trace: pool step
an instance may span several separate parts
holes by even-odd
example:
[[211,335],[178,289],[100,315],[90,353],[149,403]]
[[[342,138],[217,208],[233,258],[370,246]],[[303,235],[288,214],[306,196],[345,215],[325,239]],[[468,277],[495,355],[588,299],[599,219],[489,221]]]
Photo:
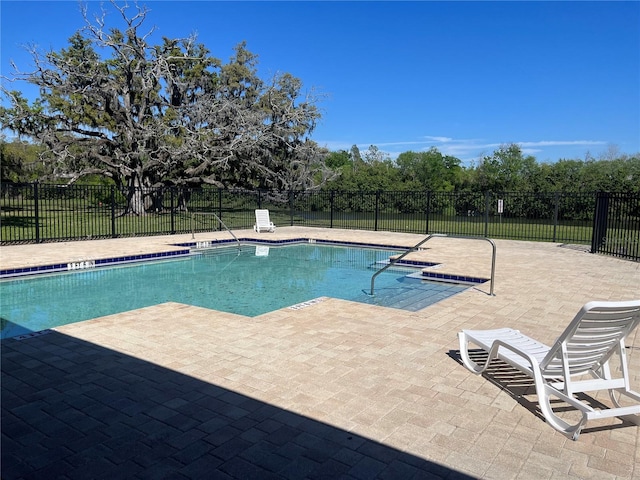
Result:
[[[439,265],[438,263],[423,261],[419,261],[403,259],[395,263],[394,266],[398,266],[414,268],[426,268],[435,266]],[[379,265],[379,269],[390,263],[391,261],[389,258],[384,260],[376,261],[376,265]]]
[[468,285],[472,286],[487,282],[489,279],[484,278],[438,272],[434,271],[422,270],[421,272],[417,272],[407,275],[407,277],[413,278],[425,281],[433,281]]
[[429,288],[426,282],[421,282],[419,277],[408,275],[399,279],[396,285],[377,288],[373,297],[363,294],[357,301],[385,307],[401,309],[409,311],[418,311],[431,305],[456,293],[466,290],[469,286],[451,283],[448,287],[441,284],[433,284],[433,288]]
[[[409,278],[430,281],[461,284],[466,285],[476,285],[490,281],[487,278],[465,275],[441,272],[436,269],[442,266],[442,264],[438,263],[422,261],[405,260],[403,259],[393,265],[389,270],[396,270],[405,271],[409,270],[413,271],[406,276]],[[389,264],[391,260],[381,260],[372,265],[371,268],[380,269]],[[414,271],[419,268],[421,271]],[[437,268],[431,271],[433,267]]]

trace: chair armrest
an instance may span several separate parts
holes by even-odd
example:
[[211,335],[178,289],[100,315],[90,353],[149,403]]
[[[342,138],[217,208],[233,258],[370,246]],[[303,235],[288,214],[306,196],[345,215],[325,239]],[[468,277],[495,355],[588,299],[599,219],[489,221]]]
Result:
[[[530,353],[516,347],[501,340],[495,339],[489,352],[489,358],[499,358],[516,368],[522,370],[529,370],[533,371],[536,370],[540,373],[540,368],[538,360]],[[512,352],[524,359],[529,363],[529,367],[525,362],[518,362],[513,356],[501,355],[499,349],[503,348]]]

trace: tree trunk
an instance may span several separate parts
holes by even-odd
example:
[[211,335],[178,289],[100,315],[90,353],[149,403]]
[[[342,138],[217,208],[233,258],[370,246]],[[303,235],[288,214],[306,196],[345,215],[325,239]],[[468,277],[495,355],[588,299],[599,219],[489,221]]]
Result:
[[146,212],[144,204],[144,189],[138,176],[134,175],[129,179],[128,183],[127,208],[125,213],[135,214],[139,216],[146,215]]

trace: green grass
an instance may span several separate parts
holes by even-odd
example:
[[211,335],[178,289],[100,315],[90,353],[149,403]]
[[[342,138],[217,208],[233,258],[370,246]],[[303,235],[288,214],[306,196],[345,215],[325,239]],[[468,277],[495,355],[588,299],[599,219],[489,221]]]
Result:
[[427,219],[416,219],[414,215],[384,215],[379,218],[376,224],[373,214],[366,218],[342,218],[338,215],[334,215],[333,221],[327,216],[315,214],[313,220],[297,219],[294,224],[308,226],[371,230],[390,231],[424,234],[431,233],[438,233],[465,236],[486,236],[492,238],[498,238],[539,241],[554,241],[560,243],[570,243],[587,244],[591,243],[592,229],[589,222],[566,221],[554,226],[553,223],[543,220],[509,219],[491,218],[486,224],[483,217],[465,217],[438,215],[431,215],[427,224]]
[[[592,231],[590,222],[564,222],[555,226],[548,221],[492,217],[485,225],[484,217],[461,217],[442,215],[430,215],[428,221],[425,215],[411,214],[381,214],[376,222],[374,215],[365,213],[334,213],[333,220],[327,212],[314,212],[295,214],[292,221],[291,213],[285,209],[271,209],[271,220],[279,227],[291,225],[402,232],[419,234],[434,233],[469,236],[486,236],[496,238],[590,244]],[[116,216],[112,223],[110,208],[87,206],[80,209],[41,209],[39,213],[39,240],[46,241],[134,236],[213,231],[223,230],[214,214],[206,212],[177,212],[173,216],[169,213],[152,213],[142,216]],[[0,216],[0,234],[2,244],[35,242],[36,230],[33,207],[24,204],[22,209],[2,209]],[[223,210],[222,219],[226,226],[232,230],[252,228],[254,222],[253,209],[243,210]]]
[[[23,204],[23,208],[6,208],[0,202],[0,239],[3,244],[35,242],[37,235],[41,241],[121,237],[209,231],[223,229],[214,215],[205,213],[178,212],[151,213],[141,216],[129,215],[121,216],[118,211],[113,220],[109,208],[92,206],[73,209],[40,209],[38,216],[38,226],[36,230],[35,210],[32,204]],[[253,216],[253,210],[245,212],[226,212],[223,220],[230,229],[249,228],[253,225],[248,218]]]

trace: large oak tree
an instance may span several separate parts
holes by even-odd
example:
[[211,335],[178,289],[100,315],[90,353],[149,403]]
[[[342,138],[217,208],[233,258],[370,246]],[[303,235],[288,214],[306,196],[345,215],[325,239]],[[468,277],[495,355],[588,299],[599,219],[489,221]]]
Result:
[[86,24],[71,37],[67,48],[43,53],[31,48],[35,70],[25,73],[17,68],[11,80],[27,81],[39,87],[40,97],[30,105],[21,93],[3,87],[3,94],[10,99],[10,107],[0,109],[1,126],[47,147],[56,177],[72,182],[84,176],[99,174],[110,178],[128,194],[128,213],[144,214],[151,201],[147,198],[153,187],[170,185],[193,186],[208,184],[224,187],[291,189],[310,188],[314,178],[324,178],[324,156],[328,153],[309,138],[320,116],[316,103],[318,98],[313,91],[303,95],[302,82],[290,74],[279,74],[265,83],[257,75],[257,56],[248,51],[245,42],[238,44],[228,64],[216,58],[193,36],[182,39],[163,38],[160,44],[151,44],[154,28],[143,30],[149,12],[145,7],[120,5],[113,1],[111,5],[119,14],[124,28],[107,28],[105,12],[90,20],[86,6],[81,10]]

